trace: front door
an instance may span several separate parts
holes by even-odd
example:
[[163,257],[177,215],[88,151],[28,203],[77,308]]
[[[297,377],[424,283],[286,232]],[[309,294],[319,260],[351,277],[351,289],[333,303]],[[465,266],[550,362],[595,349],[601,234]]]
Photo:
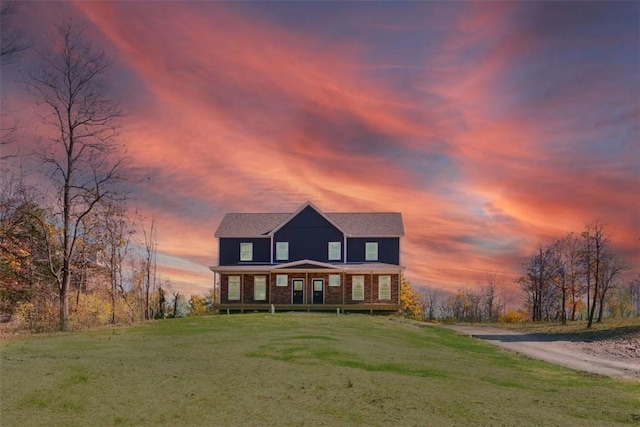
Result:
[[315,279],[312,281],[313,289],[313,304],[322,304],[324,303],[323,294],[323,289],[324,281],[321,279]]
[[300,304],[304,303],[304,280],[302,279],[294,279],[292,280],[293,296],[293,303],[296,304]]

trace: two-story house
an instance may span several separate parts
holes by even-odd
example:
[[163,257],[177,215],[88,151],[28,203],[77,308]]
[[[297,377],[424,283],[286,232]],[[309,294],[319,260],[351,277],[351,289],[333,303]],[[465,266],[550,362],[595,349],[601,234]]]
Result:
[[397,311],[400,307],[400,280],[404,268],[400,264],[400,240],[404,233],[402,215],[394,212],[358,213],[324,213],[309,201],[292,213],[230,213],[225,215],[215,234],[219,241],[219,265],[210,269],[217,274],[220,287],[219,310],[230,310],[295,310]]

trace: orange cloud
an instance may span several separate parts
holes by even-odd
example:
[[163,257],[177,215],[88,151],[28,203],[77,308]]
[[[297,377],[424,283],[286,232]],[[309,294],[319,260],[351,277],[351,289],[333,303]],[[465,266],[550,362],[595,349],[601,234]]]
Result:
[[[378,48],[353,41],[332,44],[312,33],[289,29],[225,3],[139,3],[79,2],[74,5],[108,38],[146,92],[127,123],[126,139],[137,173],[150,175],[138,194],[145,209],[162,216],[161,248],[171,257],[215,263],[216,249],[212,234],[225,211],[292,211],[308,198],[326,211],[390,210],[403,212],[407,232],[401,256],[409,277],[417,282],[452,288],[473,283],[486,271],[504,272],[505,277],[514,277],[527,251],[570,230],[579,231],[592,217],[606,218],[623,253],[638,261],[639,202],[633,190],[638,187],[637,125],[626,152],[601,162],[593,135],[619,140],[605,121],[586,127],[582,116],[595,117],[605,114],[589,105],[612,99],[634,107],[623,114],[638,117],[637,87],[624,94],[621,86],[606,80],[590,65],[581,69],[543,57],[554,45],[563,55],[582,45],[565,36],[559,45],[536,28],[542,23],[522,17],[543,15],[535,6],[512,3],[458,4],[445,14],[451,21],[436,24],[443,43],[425,51],[417,67],[385,60],[374,64],[368,55]],[[174,277],[207,285],[205,279],[184,266],[168,271]],[[381,70],[411,71],[411,79],[391,81],[380,78]],[[568,68],[583,77],[573,84],[562,72]],[[379,24],[380,30],[403,31],[406,26]],[[533,69],[549,77],[548,82],[530,75]],[[426,37],[407,42],[426,45]],[[421,26],[410,26],[411,32],[420,34]]]

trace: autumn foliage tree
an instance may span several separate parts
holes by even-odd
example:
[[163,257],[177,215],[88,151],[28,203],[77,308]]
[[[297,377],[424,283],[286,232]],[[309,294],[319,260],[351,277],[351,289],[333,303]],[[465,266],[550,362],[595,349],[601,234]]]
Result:
[[51,233],[52,227],[41,227],[41,223],[46,223],[46,212],[35,200],[31,195],[29,190],[14,182],[2,179],[3,188],[0,194],[0,314],[11,316],[19,305],[30,301],[38,293],[48,295],[53,278],[49,275],[46,266],[46,258],[47,253],[44,243],[47,239],[42,233]]
[[422,320],[423,316],[423,306],[419,295],[413,288],[410,282],[403,277],[401,279],[400,293],[401,311],[403,316],[412,319]]

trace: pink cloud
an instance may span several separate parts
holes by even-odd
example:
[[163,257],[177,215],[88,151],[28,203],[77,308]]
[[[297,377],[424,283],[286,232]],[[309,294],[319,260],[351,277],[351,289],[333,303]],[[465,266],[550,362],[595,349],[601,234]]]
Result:
[[[142,171],[158,171],[162,178],[151,177],[143,204],[150,210],[162,210],[164,250],[173,256],[215,262],[216,250],[212,235],[224,211],[292,211],[308,198],[326,211],[391,210],[403,212],[407,234],[403,246],[403,263],[408,266],[407,275],[417,282],[452,287],[473,283],[485,271],[499,271],[512,278],[520,261],[537,243],[583,227],[593,216],[607,218],[616,237],[616,245],[638,259],[638,201],[633,192],[638,183],[637,173],[620,172],[620,159],[602,163],[596,171],[575,166],[593,161],[593,152],[580,150],[579,142],[594,130],[568,126],[567,121],[549,120],[549,113],[514,98],[510,74],[545,42],[530,31],[520,31],[516,3],[466,4],[437,54],[426,59],[425,75],[413,82],[414,92],[400,91],[371,73],[380,66],[365,59],[367,48],[354,42],[330,45],[311,34],[287,30],[255,17],[244,16],[228,4],[185,4],[178,8],[169,4],[84,2],[74,4],[114,45],[120,57],[148,90],[149,105],[138,106],[125,128],[132,161]],[[409,161],[432,153],[450,158],[452,178],[429,180],[432,170],[415,165]],[[583,88],[578,85],[559,97],[549,97],[545,108],[561,111],[576,105],[573,96]],[[610,92],[610,83],[599,83],[586,99],[594,102]],[[213,207],[210,220],[205,223],[189,204]],[[171,275],[189,277],[186,281],[201,280],[178,268]],[[633,157],[624,164],[633,170]]]

